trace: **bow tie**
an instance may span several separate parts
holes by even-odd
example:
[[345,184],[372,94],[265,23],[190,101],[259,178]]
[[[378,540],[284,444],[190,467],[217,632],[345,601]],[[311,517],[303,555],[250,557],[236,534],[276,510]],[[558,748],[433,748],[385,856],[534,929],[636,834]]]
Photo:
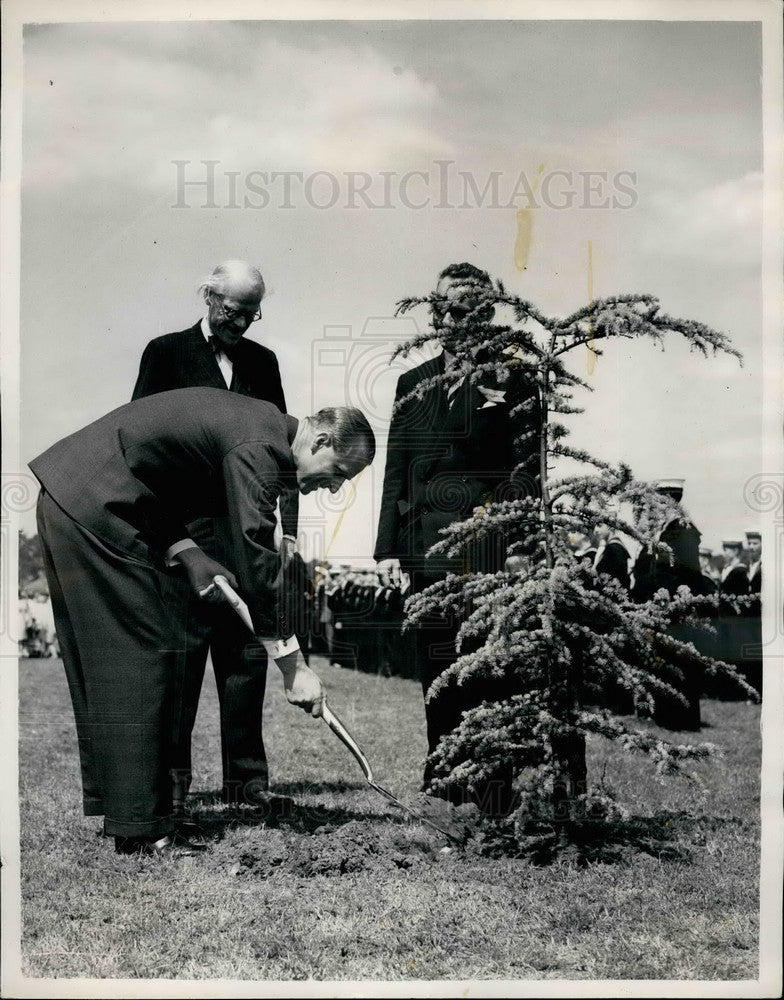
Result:
[[228,346],[224,344],[217,338],[213,335],[208,336],[208,344],[210,348],[216,355],[222,352],[227,357],[229,361],[234,362],[239,346],[239,342],[233,346]]

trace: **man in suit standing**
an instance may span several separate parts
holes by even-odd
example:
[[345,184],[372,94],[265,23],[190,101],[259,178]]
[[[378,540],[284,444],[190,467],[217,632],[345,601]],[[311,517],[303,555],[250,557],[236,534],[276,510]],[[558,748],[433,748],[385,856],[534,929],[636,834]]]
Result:
[[[481,295],[493,286],[488,274],[469,263],[449,265],[439,276],[431,316],[442,353],[400,376],[396,391],[396,404],[420,386],[422,394],[395,408],[391,421],[375,556],[381,583],[399,585],[402,571],[410,575],[411,593],[417,593],[449,572],[494,572],[505,568],[506,542],[501,534],[479,540],[460,558],[428,555],[429,548],[442,539],[439,530],[469,517],[477,506],[500,499],[512,499],[536,488],[534,477],[519,476],[513,486],[513,471],[520,460],[513,441],[521,429],[509,411],[524,396],[535,396],[533,388],[512,377],[501,385],[489,375],[477,384],[469,379],[472,364],[461,347],[466,316],[490,324],[494,314],[493,306],[481,307]],[[434,680],[455,660],[457,623],[450,616],[434,615],[415,629],[417,667],[425,696]],[[425,704],[428,746],[431,754],[442,737],[458,726],[463,711],[492,696],[488,687],[481,697],[453,684]],[[504,774],[477,794],[480,806],[494,812],[505,812],[510,806],[510,775]],[[426,383],[445,372],[454,374],[449,386]],[[424,786],[432,779],[432,764],[425,765]],[[528,412],[531,428],[539,428],[532,411]],[[531,445],[538,456],[538,439]]]
[[[262,732],[262,715],[267,666],[266,658],[247,654],[248,638],[239,619],[224,605],[204,604],[178,579],[169,578],[164,584],[172,612],[183,628],[183,716],[175,721],[175,753],[172,771],[175,812],[186,815],[185,803],[191,780],[191,738],[209,650],[211,654],[220,705],[224,803],[258,802],[269,785],[267,761]],[[199,386],[219,388],[273,403],[283,414],[287,411],[277,358],[270,349],[244,337],[253,323],[260,319],[265,286],[260,271],[245,261],[230,260],[218,265],[199,287],[207,307],[207,314],[190,329],[160,336],[149,342],[142,355],[133,400],[174,389]],[[293,557],[297,528],[298,503],[296,490],[283,495],[281,506],[282,529],[281,554],[286,567]],[[222,541],[226,534],[225,526],[211,518],[189,525],[190,534],[214,559],[225,560]]]
[[[283,674],[288,701],[318,716],[323,698],[321,683],[305,663],[289,621],[279,553],[275,550],[276,504],[282,491],[295,485],[304,494],[321,487],[335,492],[374,458],[374,435],[362,413],[352,408],[325,409],[299,422],[270,404],[216,389],[190,388],[160,394],[125,405],[56,444],[29,464],[42,486],[38,504],[38,526],[59,640],[75,714],[81,761],[84,815],[105,816],[104,833],[114,836],[118,853],[166,853],[177,849],[170,777],[173,724],[182,695],[178,683],[176,630],[161,585],[161,572],[182,572],[199,599],[221,596],[212,579],[220,573],[245,593],[257,637],[256,654],[272,656]],[[187,524],[197,517],[225,516],[230,532],[226,563],[214,559],[189,538]]]

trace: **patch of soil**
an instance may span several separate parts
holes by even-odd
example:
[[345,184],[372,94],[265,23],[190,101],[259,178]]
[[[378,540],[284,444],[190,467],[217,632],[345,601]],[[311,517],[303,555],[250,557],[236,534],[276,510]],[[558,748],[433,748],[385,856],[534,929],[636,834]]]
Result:
[[310,835],[292,834],[276,829],[260,830],[252,850],[246,849],[232,870],[237,874],[265,878],[278,871],[305,877],[321,876],[337,876],[361,872],[407,870],[424,861],[434,861],[441,856],[444,840],[438,833],[415,828],[358,821],[352,821],[340,826],[322,826]]

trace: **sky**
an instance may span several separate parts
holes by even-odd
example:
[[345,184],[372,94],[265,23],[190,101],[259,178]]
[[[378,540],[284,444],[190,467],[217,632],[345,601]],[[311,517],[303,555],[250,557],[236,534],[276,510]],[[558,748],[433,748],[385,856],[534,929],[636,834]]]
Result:
[[[268,284],[262,319],[249,334],[277,352],[290,413],[302,416],[325,404],[359,404],[370,417],[380,445],[376,461],[351,489],[302,501],[302,555],[357,562],[370,558],[375,538],[388,424],[397,376],[414,361],[387,363],[393,345],[428,326],[425,310],[394,319],[395,304],[405,296],[428,294],[446,264],[471,260],[547,312],[563,316],[594,297],[623,292],[652,292],[669,314],[696,319],[728,334],[745,359],[703,358],[675,340],[662,350],[643,343],[608,344],[590,375],[585,414],[571,421],[572,443],[611,461],[626,460],[640,478],[685,477],[684,504],[710,546],[759,526],[744,497],[744,486],[761,471],[761,38],[755,23],[506,21],[273,21],[30,25],[25,29],[21,313],[21,461],[25,463],[52,443],[130,399],[143,346],[154,336],[192,326],[203,313],[196,285],[221,259],[244,258],[258,264]],[[525,261],[515,252],[521,208],[531,235]],[[578,375],[588,372],[588,354],[574,359]]]

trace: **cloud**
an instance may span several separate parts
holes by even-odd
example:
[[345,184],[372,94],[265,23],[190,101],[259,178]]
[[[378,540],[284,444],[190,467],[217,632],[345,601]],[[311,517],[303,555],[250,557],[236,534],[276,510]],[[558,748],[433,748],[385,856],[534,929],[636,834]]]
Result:
[[688,196],[672,188],[651,196],[652,215],[646,228],[647,236],[642,247],[649,253],[657,255],[666,253],[672,257],[695,257],[710,263],[734,263],[740,266],[760,266],[763,174],[754,170],[735,179],[704,188]]
[[[208,45],[199,55],[179,45],[171,54],[163,44],[145,44],[150,28],[139,28],[133,39],[69,26],[26,38],[25,183],[28,187],[96,182],[113,187],[120,183],[143,188],[172,182],[171,160],[219,160],[221,170],[305,170],[396,169],[450,152],[450,142],[434,133],[430,124],[439,96],[435,83],[423,81],[413,69],[397,66],[366,43],[301,46],[269,36],[255,24],[238,33],[237,25],[213,25]],[[227,62],[226,49],[235,55]]]

